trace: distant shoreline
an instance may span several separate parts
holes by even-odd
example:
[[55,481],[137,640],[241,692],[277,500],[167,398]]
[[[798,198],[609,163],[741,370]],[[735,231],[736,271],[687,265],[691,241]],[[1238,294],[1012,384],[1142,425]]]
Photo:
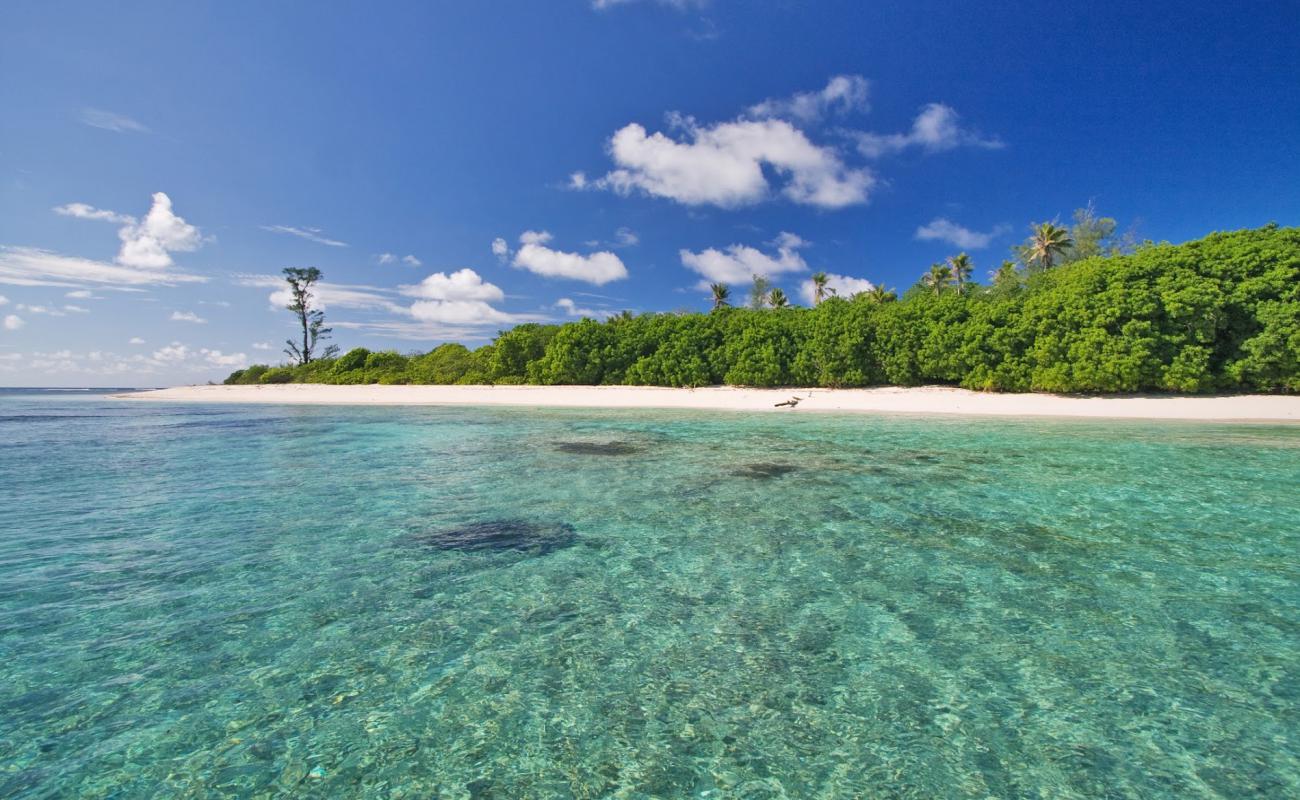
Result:
[[[758,389],[730,387],[687,389],[629,386],[525,386],[276,384],[272,385],[189,386],[134,392],[113,397],[141,401],[295,404],[504,406],[562,408],[727,410],[784,413],[833,412],[850,413],[921,414],[1038,418],[1043,417],[1254,422],[1300,422],[1300,395],[1162,396],[1069,396],[1046,394],[984,393],[949,387],[887,387],[867,389]],[[799,397],[795,408],[774,405]]]

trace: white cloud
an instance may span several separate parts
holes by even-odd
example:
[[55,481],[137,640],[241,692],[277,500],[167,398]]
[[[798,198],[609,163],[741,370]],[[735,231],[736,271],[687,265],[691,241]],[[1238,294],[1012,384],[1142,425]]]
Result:
[[576,171],[570,174],[569,179],[568,188],[579,190],[587,188],[589,182],[584,171]]
[[188,347],[178,342],[174,342],[169,345],[154,351],[151,357],[154,361],[161,362],[172,362],[184,360],[189,357],[191,353]]
[[829,113],[865,112],[869,109],[868,102],[869,81],[859,75],[836,75],[830,79],[824,88],[815,92],[798,93],[788,98],[768,99],[749,108],[747,114],[757,118],[778,117],[793,117],[805,122],[814,122]]
[[866,169],[849,169],[831,147],[818,147],[786,120],[739,120],[702,128],[690,117],[671,117],[672,124],[685,131],[686,140],[677,140],[660,133],[649,134],[635,122],[618,130],[610,140],[610,154],[618,168],[588,185],[626,195],[635,191],[693,206],[708,204],[725,208],[745,207],[769,198],[770,190],[764,168],[772,171],[781,184],[780,193],[793,202],[821,208],[839,208],[867,202],[867,192],[876,181]]
[[16,310],[31,314],[55,316],[66,316],[65,312],[59,309],[43,305],[20,304],[16,305]]
[[944,218],[936,218],[929,223],[917,228],[914,238],[924,241],[945,241],[959,248],[971,250],[987,248],[994,238],[1009,232],[1009,226],[1000,225],[988,232],[974,231]]
[[53,208],[56,214],[82,219],[114,222],[122,225],[118,233],[121,245],[116,262],[122,266],[150,270],[161,269],[172,265],[171,252],[189,252],[198,249],[203,242],[199,229],[174,213],[171,200],[166,193],[157,192],[152,195],[152,207],[141,222],[134,217],[80,203],[71,203]]
[[611,312],[579,307],[571,298],[564,297],[557,300],[553,307],[557,309],[563,311],[570,317],[581,317],[597,319],[603,318],[609,316]]
[[[390,298],[391,290],[369,286],[347,285],[322,282],[315,285],[312,290],[312,307],[323,310],[328,307],[393,311],[400,313],[403,309]],[[282,310],[291,302],[291,295],[283,278],[275,275],[241,275],[236,278],[238,285],[275,289],[267,298],[273,309]]]
[[391,253],[386,252],[376,256],[377,263],[380,265],[385,265],[393,263],[397,260],[397,256]]
[[14,331],[20,329],[25,325],[25,321],[20,317],[13,314],[9,314],[4,317],[3,322],[3,326],[5,330]]
[[498,302],[504,299],[504,292],[495,285],[484,281],[473,269],[464,268],[448,275],[442,272],[431,274],[417,285],[400,287],[402,294],[428,300],[451,301],[471,301]]
[[[375,256],[376,262],[380,265],[386,265],[395,263],[399,260],[399,257],[392,253],[386,252]],[[409,254],[400,258],[401,262],[409,266],[416,267],[422,266],[422,261],[413,255]]]
[[76,290],[65,293],[65,297],[72,299],[102,299],[97,297],[89,290]]
[[418,267],[422,266],[422,262],[413,255],[408,254],[402,257],[402,262],[407,265],[413,267]]
[[[857,294],[871,290],[875,286],[869,280],[829,273],[828,274],[827,286],[835,296],[847,298]],[[799,289],[800,295],[806,304],[811,305],[815,302],[815,289],[812,280],[806,280],[800,283]]]
[[171,251],[186,252],[195,250],[203,243],[199,230],[173,213],[171,199],[163,192],[153,193],[153,205],[141,223],[130,222],[118,231],[122,244],[117,260],[118,264],[146,269],[157,269],[171,266],[173,262],[170,256]]
[[10,302],[8,298],[0,294],[0,306],[6,305]]
[[639,236],[628,227],[620,227],[615,233],[615,240],[612,246],[619,247],[630,247],[638,245],[640,241]]
[[[656,4],[670,7],[679,10],[685,10],[692,7],[704,7],[710,0],[653,0]],[[592,9],[605,10],[634,3],[641,0],[591,0]]]
[[264,351],[268,351],[272,349],[272,347],[269,343],[263,342],[258,342],[252,344],[252,349],[257,350]]
[[128,343],[132,345],[141,345],[145,343],[144,339],[140,337],[132,337]]
[[207,320],[192,312],[186,311],[187,312],[173,311],[169,318],[172,321],[180,321],[201,324],[207,323]]
[[62,307],[64,311],[72,313],[89,313],[89,309],[71,304],[66,304]]
[[598,180],[584,183],[589,187],[610,189],[624,195],[637,191],[689,205],[709,204],[729,208],[755,204],[768,198],[770,188],[763,168],[769,169],[782,184],[780,194],[796,203],[832,209],[866,202],[875,180],[868,170],[848,168],[833,148],[815,146],[802,132],[781,119],[741,120],[701,128],[692,118],[672,116],[669,122],[685,131],[687,141],[679,141],[659,132],[649,135],[644,127],[633,122],[615,133],[609,143],[609,153],[618,167]]
[[248,363],[248,359],[245,353],[224,354],[219,350],[203,348],[198,352],[204,357],[206,361],[214,366],[225,367],[245,367]]
[[503,263],[507,260],[510,254],[510,249],[505,239],[497,236],[491,243],[491,252]]
[[1005,144],[997,138],[988,138],[960,127],[958,113],[950,107],[939,103],[932,103],[923,107],[913,122],[912,128],[908,133],[888,134],[860,133],[856,134],[858,149],[865,157],[873,158],[914,147],[920,148],[928,152],[938,152],[966,146],[988,149],[999,149]]
[[57,214],[82,219],[112,222],[122,224],[132,224],[136,222],[135,218],[129,215],[120,214],[111,210],[99,209],[84,203],[70,203],[51,209]]
[[270,232],[290,235],[331,247],[347,247],[348,243],[328,238],[323,235],[321,229],[312,227],[301,228],[297,227],[280,225],[262,225],[261,229]]
[[808,265],[797,251],[807,243],[794,234],[783,232],[773,244],[778,248],[774,256],[747,245],[733,244],[722,250],[711,248],[698,252],[682,249],[679,253],[683,266],[701,275],[705,279],[698,284],[699,288],[706,289],[710,283],[740,284],[750,282],[756,274],[771,278],[780,274],[805,271]]
[[74,287],[88,283],[120,287],[135,287],[147,285],[172,285],[189,282],[206,282],[204,277],[167,270],[145,269],[118,265],[72,256],[66,256],[46,250],[27,247],[12,247],[0,245],[0,282],[14,285]]
[[548,232],[525,231],[520,237],[521,246],[514,256],[512,265],[546,277],[557,277],[579,280],[598,285],[627,278],[628,272],[622,260],[612,252],[600,251],[586,255],[555,250],[544,246],[554,237]]
[[80,114],[80,120],[83,124],[93,127],[116,132],[150,133],[149,128],[129,116],[92,108],[84,108]]
[[431,300],[423,300],[413,303],[409,310],[410,315],[417,320],[424,322],[472,326],[478,326],[492,324],[508,324],[523,320],[519,316],[501,311],[482,301],[460,300],[447,301]]

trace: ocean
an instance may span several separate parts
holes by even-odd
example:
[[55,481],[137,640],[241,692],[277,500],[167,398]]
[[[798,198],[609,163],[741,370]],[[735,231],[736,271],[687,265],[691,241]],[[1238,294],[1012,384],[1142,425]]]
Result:
[[97,391],[0,390],[0,797],[729,798],[1280,798],[1300,795],[1300,426],[701,412],[164,404],[120,401]]

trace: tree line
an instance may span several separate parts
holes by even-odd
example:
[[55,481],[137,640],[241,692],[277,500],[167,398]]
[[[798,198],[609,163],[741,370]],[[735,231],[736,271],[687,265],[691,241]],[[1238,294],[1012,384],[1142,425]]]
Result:
[[749,294],[749,307],[731,307],[729,286],[714,285],[712,312],[623,314],[601,321],[588,319],[559,325],[521,324],[475,350],[452,342],[420,355],[356,348],[338,357],[310,358],[288,366],[257,365],[233,373],[225,383],[627,384],[684,387],[715,385],[844,387],[941,384],[996,391],[1109,392],[1300,392],[1300,228],[1267,227],[1212,235],[1180,245],[1131,242],[1115,235],[1114,220],[1096,217],[1090,208],[1079,211],[1069,228],[1051,222],[1034,226],[1032,236],[982,284],[973,280],[974,265],[965,253],[933,266],[901,297],[881,287],[849,297],[834,296],[822,274],[814,276],[814,306],[793,307],[784,293],[758,278]]

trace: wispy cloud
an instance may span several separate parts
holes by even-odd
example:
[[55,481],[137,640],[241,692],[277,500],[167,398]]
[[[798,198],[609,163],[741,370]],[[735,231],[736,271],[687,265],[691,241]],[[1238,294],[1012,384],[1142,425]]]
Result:
[[85,108],[80,111],[79,119],[83,124],[100,129],[121,133],[151,133],[150,129],[142,123],[126,115],[100,109]]
[[280,225],[262,225],[261,229],[270,232],[291,235],[320,244],[333,247],[349,247],[347,243],[324,236],[321,229],[309,227],[303,228]]
[[832,77],[824,88],[818,91],[797,93],[787,98],[768,99],[749,108],[747,114],[756,118],[779,117],[792,117],[805,122],[814,122],[829,113],[865,112],[869,110],[868,100],[869,82],[861,75],[838,75]]
[[936,218],[929,223],[918,227],[915,233],[915,238],[924,241],[943,241],[963,249],[974,250],[986,248],[997,237],[1010,231],[1010,226],[1000,224],[987,232],[975,231],[944,218]]
[[0,244],[0,283],[27,286],[53,286],[75,288],[89,284],[110,288],[126,288],[148,286],[171,286],[183,283],[205,282],[208,278],[170,270],[148,269],[109,263],[61,254],[37,248],[4,246]]
[[918,148],[928,152],[940,152],[962,147],[972,147],[986,149],[1000,149],[1006,145],[997,137],[989,137],[961,127],[959,114],[951,107],[938,103],[931,103],[922,108],[913,122],[911,130],[906,133],[884,134],[857,132],[850,134],[856,139],[859,152],[870,159],[912,148]]
[[178,321],[199,324],[204,324],[208,321],[193,312],[187,311],[173,311],[169,318],[172,321]]

